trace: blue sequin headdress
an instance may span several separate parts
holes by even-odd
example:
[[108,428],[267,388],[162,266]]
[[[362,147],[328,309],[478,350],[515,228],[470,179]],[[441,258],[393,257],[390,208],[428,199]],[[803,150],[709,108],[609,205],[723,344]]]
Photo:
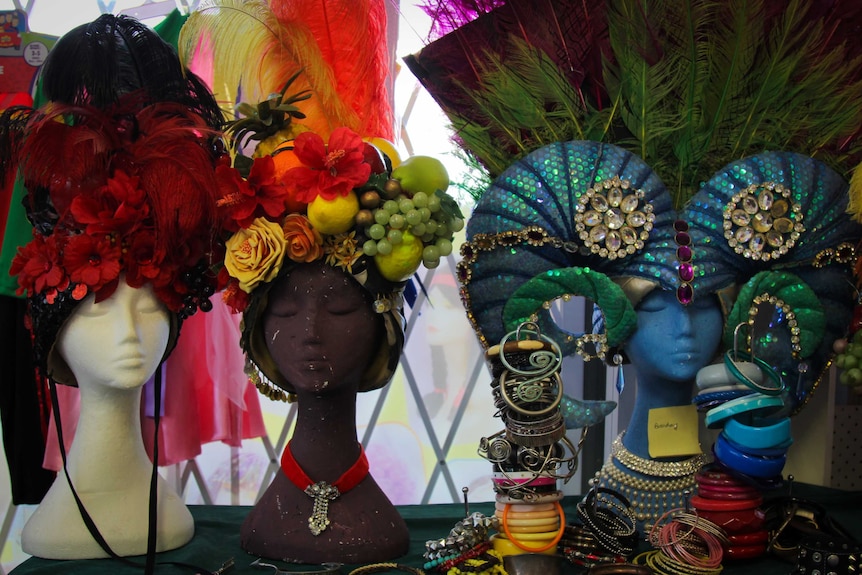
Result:
[[[849,175],[862,159],[862,81],[858,73],[860,43],[850,41],[860,19],[834,3],[831,10],[798,0],[785,5],[754,1],[741,6],[702,0],[645,3],[634,0],[540,3],[517,0],[493,3],[485,13],[475,13],[476,3],[449,2],[429,4],[442,36],[406,62],[450,118],[465,156],[488,174],[494,183],[478,193],[459,267],[464,306],[483,345],[493,345],[519,321],[538,316],[543,332],[562,344],[564,352],[608,359],[608,349],[625,342],[637,327],[632,308],[651,289],[673,290],[682,304],[717,293],[726,316],[725,345],[731,345],[734,328],[766,313],[769,331],[748,341],[751,351],[771,364],[790,386],[789,405],[796,410],[804,404],[830,361],[832,342],[845,333],[855,299],[852,269],[862,230],[847,214]],[[566,333],[552,323],[547,310],[552,299],[580,294],[595,301],[604,316],[604,335]]]

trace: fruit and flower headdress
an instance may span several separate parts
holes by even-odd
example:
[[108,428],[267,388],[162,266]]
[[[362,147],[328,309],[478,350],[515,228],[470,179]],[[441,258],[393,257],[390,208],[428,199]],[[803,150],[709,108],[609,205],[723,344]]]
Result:
[[[389,141],[378,138],[367,142],[349,127],[336,127],[326,138],[299,123],[305,117],[294,104],[306,97],[301,93],[285,99],[290,80],[280,94],[256,107],[242,106],[250,115],[233,123],[227,132],[231,137],[233,165],[219,166],[219,201],[225,235],[225,255],[221,278],[224,300],[235,312],[245,312],[242,344],[252,360],[250,374],[261,391],[270,398],[286,400],[290,386],[277,371],[255,326],[266,305],[268,290],[274,280],[299,265],[322,261],[351,275],[372,295],[374,310],[384,316],[388,339],[398,343],[381,355],[383,376],[372,377],[362,390],[374,389],[386,383],[394,372],[403,342],[402,290],[420,266],[435,268],[452,250],[453,234],[464,227],[463,217],[455,201],[446,193],[449,177],[442,163],[428,156],[413,156],[401,162]],[[275,134],[261,138],[267,131],[260,117],[267,114],[281,127]],[[242,154],[244,142],[259,140],[251,157]]]
[[[249,296],[257,287],[276,278],[283,267],[322,260],[355,276],[375,297],[375,307],[380,313],[393,307],[391,299],[422,264],[431,269],[451,253],[453,233],[461,230],[465,222],[457,205],[446,192],[448,176],[444,166],[434,158],[416,155],[400,163],[394,148],[384,140],[366,141],[348,127],[335,128],[325,141],[321,135],[303,128],[296,120],[302,116],[293,105],[282,103],[280,95],[269,109],[284,114],[279,120],[284,130],[298,134],[291,140],[285,141],[270,155],[243,156],[239,145],[255,133],[255,123],[238,120],[228,131],[235,145],[233,167],[220,167],[220,206],[224,214],[224,226],[227,233],[224,271],[227,287],[223,298],[237,312],[246,310]],[[270,144],[265,138],[255,149],[265,148]],[[389,156],[380,150],[388,147]]]

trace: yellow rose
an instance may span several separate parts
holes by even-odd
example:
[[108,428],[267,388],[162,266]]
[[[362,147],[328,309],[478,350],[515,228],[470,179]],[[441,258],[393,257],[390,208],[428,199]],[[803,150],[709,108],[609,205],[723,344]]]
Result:
[[249,294],[260,282],[269,282],[277,276],[282,265],[286,244],[284,234],[280,225],[269,221],[258,216],[249,227],[238,231],[226,242],[225,266],[230,275],[239,281],[239,287]]
[[320,258],[323,254],[322,239],[321,234],[312,228],[308,219],[303,215],[294,213],[287,216],[282,226],[287,244],[287,255],[293,261],[301,263],[309,263]]

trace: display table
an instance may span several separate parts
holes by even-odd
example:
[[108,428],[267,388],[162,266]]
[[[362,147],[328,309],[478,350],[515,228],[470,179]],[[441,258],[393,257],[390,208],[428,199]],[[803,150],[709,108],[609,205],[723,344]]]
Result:
[[[234,558],[235,566],[224,575],[270,574],[274,571],[249,566],[256,558],[241,549],[239,543],[240,526],[250,507],[241,506],[190,506],[196,525],[196,532],[192,541],[182,548],[159,554],[156,573],[160,575],[187,575],[195,571],[167,563],[176,562],[194,565],[215,571],[226,559]],[[397,561],[415,567],[421,567],[426,540],[445,537],[456,522],[464,517],[464,505],[447,504],[443,505],[402,506],[398,508],[408,525],[411,535],[410,553]],[[833,518],[845,526],[858,539],[862,539],[862,492],[848,492],[797,484],[794,488],[794,495],[813,500],[821,504]],[[47,574],[109,574],[113,575],[140,574],[144,570],[110,559],[65,561],[55,561],[31,558],[12,571],[10,575]],[[768,557],[741,563],[726,562],[724,573],[728,575],[785,575],[791,571],[792,565]],[[568,517],[574,517],[574,507],[580,498],[568,497],[563,502]],[[470,510],[489,514],[493,512],[493,505],[488,503],[472,504]],[[292,566],[276,561],[264,560],[288,570],[301,570],[309,567],[298,565]],[[570,564],[562,562],[562,572],[566,574],[583,572]],[[341,571],[343,575],[347,575],[353,566],[347,565]],[[143,565],[143,558],[134,559]]]

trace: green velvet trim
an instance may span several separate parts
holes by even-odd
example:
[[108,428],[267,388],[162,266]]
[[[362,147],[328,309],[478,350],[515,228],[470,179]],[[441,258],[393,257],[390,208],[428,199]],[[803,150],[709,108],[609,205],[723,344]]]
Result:
[[767,295],[776,297],[789,307],[795,315],[799,332],[799,356],[804,359],[815,352],[824,335],[826,323],[825,313],[819,299],[812,289],[799,277],[789,272],[779,271],[764,271],[755,275],[743,286],[729,315],[726,324],[724,336],[724,344],[728,350],[733,347],[734,331],[737,325],[748,322],[755,297]]
[[531,316],[544,309],[545,304],[566,295],[582,296],[591,300],[601,309],[605,322],[605,332],[608,345],[613,347],[623,342],[635,331],[637,324],[637,317],[633,307],[622,289],[605,274],[583,267],[572,267],[550,270],[535,276],[516,290],[508,300],[503,310],[503,321],[508,331],[514,330],[522,323],[530,320]]

